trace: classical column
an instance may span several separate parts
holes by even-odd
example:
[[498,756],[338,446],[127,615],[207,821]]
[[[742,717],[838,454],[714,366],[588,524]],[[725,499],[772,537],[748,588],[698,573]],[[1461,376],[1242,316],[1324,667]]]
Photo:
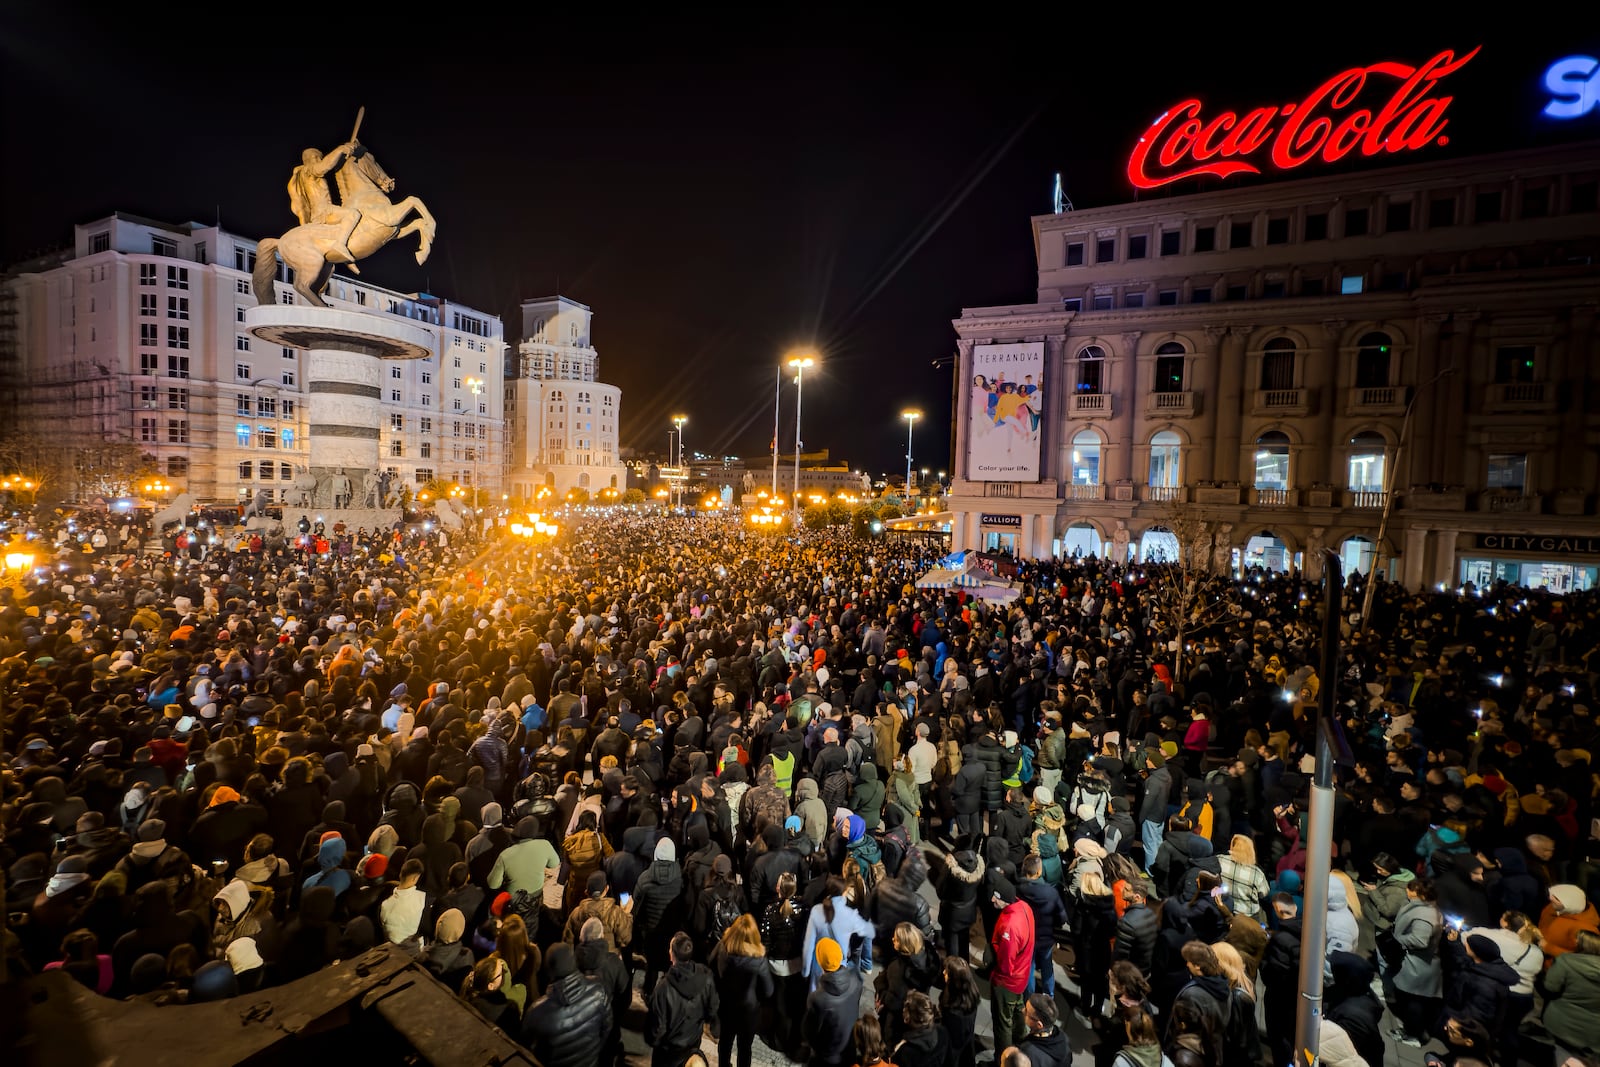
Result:
[[1109,487],[1118,483],[1132,480],[1131,466],[1136,409],[1140,401],[1140,374],[1138,358],[1138,343],[1142,333],[1133,331],[1122,334],[1123,351],[1116,363],[1113,426],[1106,454],[1103,458],[1104,468],[1103,480],[1108,488],[1107,497],[1112,496]]
[[1429,531],[1425,526],[1407,527],[1404,536],[1404,545],[1400,581],[1407,590],[1416,591],[1423,588],[1425,576],[1424,566]]
[[1049,558],[1051,548],[1053,514],[1036,514],[1031,521],[1031,544],[1023,553],[1028,558]]
[[1200,400],[1202,416],[1200,422],[1194,425],[1195,444],[1191,450],[1192,460],[1182,471],[1184,484],[1192,485],[1202,481],[1214,481],[1220,478],[1216,470],[1217,456],[1217,431],[1220,405],[1219,396],[1221,385],[1221,356],[1218,343],[1226,333],[1226,327],[1207,327],[1205,331],[1209,347],[1204,355],[1204,370]]
[[1551,368],[1545,379],[1552,383],[1561,382],[1571,393],[1560,398],[1558,418],[1561,432],[1557,435],[1554,470],[1539,473],[1539,482],[1543,488],[1554,491],[1586,488],[1592,484],[1591,460],[1583,429],[1593,372],[1584,354],[1595,350],[1596,307],[1591,304],[1574,307],[1571,311],[1564,334],[1556,346]]
[[[1436,439],[1438,424],[1436,403],[1440,394],[1439,383],[1435,384],[1415,398],[1407,445],[1409,457],[1409,475],[1404,485],[1408,488],[1442,481],[1442,460]],[[1441,335],[1447,315],[1430,314],[1422,316],[1418,343],[1415,375],[1409,384],[1410,389],[1416,390],[1435,376],[1441,367]]]
[[1435,549],[1430,584],[1442,583],[1452,588],[1460,582],[1456,560],[1456,549],[1460,531],[1456,528],[1439,528],[1435,534]]
[[1475,328],[1480,316],[1477,312],[1457,312],[1452,317],[1453,333],[1447,345],[1441,344],[1442,366],[1454,366],[1457,371],[1440,379],[1433,387],[1438,393],[1439,420],[1437,424],[1438,440],[1425,442],[1430,449],[1440,455],[1442,460],[1441,476],[1444,484],[1451,485],[1477,484],[1477,476],[1469,477],[1464,468],[1467,456],[1465,424],[1466,410],[1470,401],[1470,391],[1476,388],[1470,369],[1473,365],[1472,352]]
[[1219,350],[1219,385],[1216,406],[1216,429],[1215,480],[1220,483],[1239,483],[1240,435],[1244,389],[1244,354],[1248,329],[1244,327],[1225,327]]
[[[1340,404],[1340,382],[1341,344],[1347,325],[1346,320],[1334,319],[1322,322],[1324,334],[1322,360],[1317,377],[1317,441],[1325,451],[1325,483],[1336,490],[1345,484],[1344,460],[1347,441],[1335,440],[1335,416]],[[1316,575],[1321,576],[1321,560],[1316,563]],[[1308,558],[1307,571],[1313,566]]]

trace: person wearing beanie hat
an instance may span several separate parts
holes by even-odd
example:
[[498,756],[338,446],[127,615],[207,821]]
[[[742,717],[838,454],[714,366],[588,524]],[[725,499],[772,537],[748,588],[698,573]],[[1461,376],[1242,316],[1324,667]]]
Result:
[[634,943],[641,948],[647,962],[644,989],[654,989],[654,978],[671,965],[671,945],[673,934],[685,925],[684,916],[677,913],[684,896],[684,882],[682,870],[677,861],[677,849],[670,838],[663,837],[655,844],[652,863],[638,876],[632,899],[633,935]]
[[815,986],[807,998],[802,1028],[805,1038],[811,1049],[813,1064],[848,1064],[854,1025],[859,1013],[859,1003],[863,981],[859,971],[845,965],[845,955],[840,943],[829,936],[818,940],[805,958],[816,978]]

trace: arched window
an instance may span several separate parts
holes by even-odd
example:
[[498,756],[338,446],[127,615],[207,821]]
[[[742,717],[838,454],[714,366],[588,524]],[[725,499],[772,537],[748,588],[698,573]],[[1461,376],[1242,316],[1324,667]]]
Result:
[[1359,572],[1367,575],[1372,568],[1375,545],[1371,539],[1363,536],[1355,536],[1344,541],[1340,547],[1340,553],[1344,574]]
[[1384,489],[1385,449],[1386,442],[1381,435],[1370,431],[1355,435],[1350,442],[1347,487],[1351,492],[1381,493]]
[[1077,360],[1078,365],[1077,392],[1081,394],[1099,394],[1103,392],[1103,372],[1106,358],[1104,350],[1098,346],[1090,345],[1079,352]]
[[1141,562],[1149,563],[1170,562],[1180,562],[1180,547],[1177,537],[1166,527],[1157,525],[1152,527],[1143,534],[1139,543],[1139,557]]
[[589,485],[589,475],[586,473],[580,473],[578,477],[578,487],[587,489]]
[[1150,458],[1147,484],[1152,487],[1172,488],[1181,484],[1180,460],[1181,442],[1177,434],[1171,431],[1161,431],[1153,436],[1150,443]]
[[1254,489],[1287,490],[1290,486],[1290,449],[1287,435],[1279,431],[1270,431],[1258,438],[1256,443]]
[[1157,348],[1154,387],[1156,393],[1179,393],[1184,391],[1186,354],[1182,344],[1175,342],[1167,342]]
[[1355,384],[1357,388],[1385,388],[1391,384],[1391,339],[1386,333],[1373,332],[1362,336],[1358,343]]
[[1268,341],[1264,347],[1261,369],[1260,390],[1286,390],[1295,388],[1295,347],[1292,340],[1280,337]]
[[1076,485],[1100,485],[1100,461],[1101,443],[1099,437],[1091,431],[1081,431],[1073,437],[1071,458],[1072,482]]

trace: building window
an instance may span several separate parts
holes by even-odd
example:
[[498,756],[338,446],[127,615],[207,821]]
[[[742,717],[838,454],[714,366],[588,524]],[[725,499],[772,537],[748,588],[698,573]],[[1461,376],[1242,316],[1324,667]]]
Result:
[[391,413],[390,420],[390,424],[391,430],[398,432],[403,432],[404,428],[404,415],[400,413]]
[[1489,455],[1486,482],[1486,487],[1490,489],[1520,493],[1525,492],[1527,459],[1527,454],[1500,453]]
[[155,294],[141,294],[140,299],[140,315],[143,317],[155,317],[157,314],[157,299]]
[[1368,234],[1369,222],[1369,210],[1365,208],[1349,208],[1344,213],[1344,237],[1350,237]]
[[1181,441],[1177,434],[1171,431],[1160,431],[1152,437],[1150,447],[1150,458],[1147,484],[1152,487],[1172,488],[1181,485],[1180,459],[1181,455]]
[[190,358],[186,356],[180,356],[168,355],[167,360],[167,377],[186,379],[190,377]]
[[1114,308],[1114,294],[1096,294],[1092,300],[1092,310],[1108,310]]
[[[462,388],[462,379],[458,377],[452,378],[452,388],[458,390]],[[457,364],[459,367],[459,360],[457,360]]]
[[241,480],[252,480],[254,472],[254,464],[250,461],[243,461],[238,464],[238,478]]
[[1123,307],[1132,309],[1145,307],[1145,292],[1128,292],[1124,294]]
[[1181,247],[1181,230],[1163,230],[1160,235],[1160,255],[1165,256],[1176,255],[1180,253]]
[[1326,288],[1325,279],[1318,277],[1310,277],[1302,279],[1300,287],[1300,295],[1311,297],[1324,295]]
[[1084,262],[1084,243],[1080,241],[1069,241],[1066,245],[1066,266],[1081,266]]
[[251,346],[250,339],[244,335],[236,335],[236,351],[251,351]]
[[90,255],[110,251],[110,231],[101,231],[91,235],[88,244],[88,248]]
[[1260,383],[1261,390],[1286,390],[1294,388],[1296,352],[1293,342],[1286,338],[1279,337],[1268,341],[1264,347]]
[[262,480],[272,480],[275,467],[274,462],[269,460],[259,461],[259,475]]
[[188,410],[189,404],[189,390],[180,388],[168,388],[167,393],[167,407],[171,410]]
[[234,247],[234,269],[246,273],[253,273],[256,262],[256,252],[240,247]]
[[420,417],[419,422],[419,431],[423,433],[432,433],[431,417]]
[[236,415],[248,417],[252,414],[252,406],[249,394],[242,394],[236,394]]
[[187,297],[169,296],[167,304],[167,317],[186,321],[189,317],[189,302]]
[[241,447],[250,447],[253,434],[251,425],[246,423],[238,423],[236,426],[236,438],[237,444]]
[[1194,232],[1193,251],[1197,253],[1214,251],[1216,247],[1216,230],[1214,226],[1197,226]]
[[157,284],[158,276],[156,264],[142,263],[140,266],[140,275],[139,284],[143,286],[153,286]]
[[1358,343],[1355,384],[1357,388],[1384,388],[1390,385],[1390,371],[1391,340],[1387,334],[1375,332],[1363,335]]
[[1115,253],[1115,238],[1103,238],[1096,241],[1096,263],[1108,263],[1113,261]]
[[251,292],[250,283],[243,279],[236,279],[236,294],[243,295],[247,295]]
[[1174,306],[1178,304],[1181,295],[1179,290],[1173,289],[1158,290],[1158,306]]
[[275,449],[278,443],[277,428],[258,424],[257,431],[260,447],[270,449]]
[[391,402],[400,403],[402,402],[402,394],[401,390],[395,389],[390,390],[390,396]]
[[[281,372],[280,379],[282,386],[295,387],[297,380],[296,372],[293,370],[286,369]],[[286,416],[289,410],[286,408]]]
[[1079,353],[1077,360],[1078,367],[1077,390],[1078,394],[1099,394],[1103,392],[1103,372],[1105,364],[1105,352],[1100,346],[1088,346]]
[[1536,218],[1548,216],[1550,208],[1550,187],[1546,186],[1526,187],[1522,192],[1522,201],[1521,218]]
[[1289,243],[1289,217],[1268,218],[1266,233],[1266,244],[1271,245],[1279,245]]
[[426,407],[431,407],[432,400],[431,399],[431,395],[426,393],[421,395],[420,400],[421,406]]
[[1082,302],[1081,298],[1063,298],[1062,303],[1064,310],[1076,312],[1081,310],[1082,306]]
[[1213,295],[1213,288],[1206,286],[1197,286],[1191,291],[1190,298],[1190,302],[1196,304],[1212,303]]
[[1385,232],[1402,232],[1410,230],[1412,226],[1412,205],[1410,201],[1390,202],[1386,207],[1385,218]]
[[257,404],[257,415],[261,417],[277,417],[277,401],[275,397],[267,397],[263,396],[258,399]]
[[[279,468],[279,478],[286,481],[292,479],[293,475],[293,467],[288,463],[280,463]],[[289,447],[289,443],[287,438],[285,438],[285,447]]]
[[1342,295],[1355,295],[1364,292],[1364,276],[1359,274],[1342,276],[1340,280],[1340,291]]
[[167,464],[167,477],[186,477],[189,470],[188,458],[180,456],[168,457]]
[[424,441],[419,444],[419,452],[420,458],[432,458],[431,446],[431,442]]
[[168,286],[175,289],[188,290],[188,272],[186,268],[170,266],[167,269],[167,280]]
[[1503,207],[1503,195],[1501,191],[1493,190],[1476,192],[1474,199],[1474,222],[1495,222],[1500,221]]
[[1286,284],[1282,279],[1263,280],[1261,294],[1262,298],[1267,299],[1280,298],[1286,295]]
[[189,425],[187,420],[169,420],[167,426],[167,439],[169,443],[189,443]]
[[1328,235],[1328,216],[1326,212],[1306,214],[1304,222],[1303,233],[1303,239],[1307,241],[1322,240],[1326,239]]
[[1502,346],[1496,349],[1495,366],[1495,384],[1521,384],[1535,382],[1535,349],[1531,346]]
[[140,375],[159,375],[159,366],[160,356],[152,352],[141,352],[139,356],[140,366]]
[[425,370],[421,372],[421,384],[427,385],[432,383],[432,375],[430,371]]
[[139,437],[142,442],[154,442],[158,440],[157,421],[154,417],[140,417],[139,422]]
[[188,349],[190,345],[189,327],[169,326],[167,328],[167,347],[182,349]]
[[140,344],[147,346],[155,346],[159,344],[159,328],[156,323],[140,324]]
[[159,256],[171,257],[176,255],[177,245],[174,240],[158,235],[151,235],[152,254]]
[[236,379],[248,381],[251,380],[252,374],[250,364],[244,363],[236,363]]
[[246,319],[246,309],[241,305],[236,305],[235,310],[236,323],[244,323]]
[[1167,342],[1158,347],[1155,374],[1154,391],[1158,393],[1177,393],[1184,391],[1185,351],[1181,344],[1174,342]]
[[1231,284],[1226,286],[1224,291],[1225,299],[1230,301],[1243,300],[1247,298],[1247,286],[1244,284]]
[[1139,235],[1129,235],[1127,245],[1127,260],[1141,260],[1148,257],[1148,235]]
[[1260,436],[1256,441],[1254,489],[1285,490],[1289,487],[1289,468],[1290,454],[1288,437],[1280,431],[1271,431]]
[[296,409],[294,400],[286,398],[282,400],[282,417],[286,419],[294,418],[296,414]]
[[1428,224],[1430,228],[1442,228],[1454,225],[1456,220],[1455,216],[1456,202],[1453,197],[1431,199],[1429,206],[1429,219]]
[[404,450],[404,440],[400,438],[395,438],[390,441],[389,448],[389,456],[393,458],[403,458],[405,453]]
[[1091,431],[1081,431],[1073,437],[1071,458],[1072,482],[1076,485],[1100,485],[1100,461],[1101,443],[1099,437]]
[[1386,442],[1382,436],[1374,432],[1362,432],[1351,439],[1348,466],[1347,489],[1352,492],[1375,493],[1384,491],[1384,476]]
[[1250,221],[1244,222],[1233,222],[1230,227],[1229,248],[1234,249],[1249,248],[1252,244],[1252,232],[1253,226]]
[[402,378],[402,372],[400,366],[391,366],[391,378],[398,380]]

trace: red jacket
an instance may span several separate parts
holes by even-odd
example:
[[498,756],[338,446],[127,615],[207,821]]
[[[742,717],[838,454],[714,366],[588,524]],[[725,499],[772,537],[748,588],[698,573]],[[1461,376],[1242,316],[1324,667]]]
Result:
[[1015,994],[1022,994],[1026,989],[1031,976],[1035,933],[1033,910],[1024,901],[1015,901],[1004,908],[997,919],[992,938],[995,962],[990,978],[991,983]]

